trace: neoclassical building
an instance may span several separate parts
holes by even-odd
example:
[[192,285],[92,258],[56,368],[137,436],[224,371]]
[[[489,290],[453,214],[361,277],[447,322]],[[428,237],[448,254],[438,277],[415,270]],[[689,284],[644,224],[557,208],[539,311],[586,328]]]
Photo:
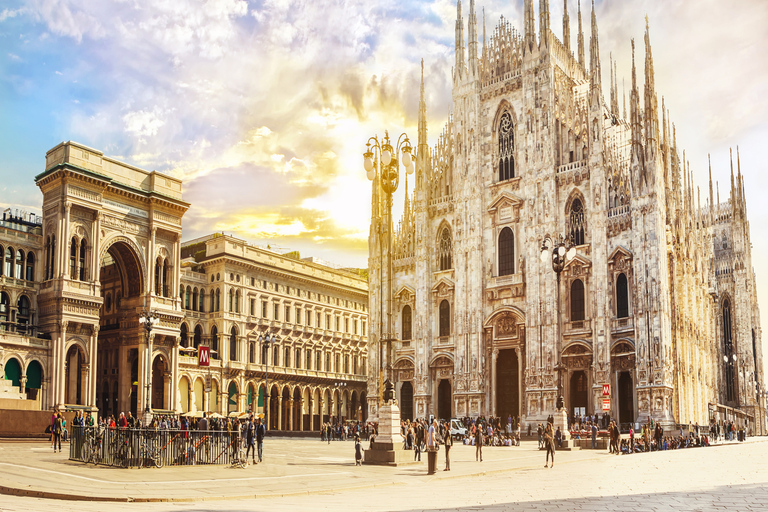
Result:
[[[181,244],[181,219],[190,205],[182,200],[181,181],[161,173],[148,172],[104,156],[101,152],[70,141],[48,151],[45,170],[34,179],[44,195],[42,217],[7,210],[0,225],[0,364],[0,399],[15,399],[21,408],[82,408],[104,415],[130,411],[140,415],[148,402],[154,412],[268,412],[272,428],[298,430],[318,428],[321,420],[366,418],[365,368],[366,364],[367,281],[356,271],[337,269],[291,253],[282,255],[221,233]],[[138,319],[144,311],[155,311],[158,321],[148,336]],[[198,346],[210,346],[212,359],[209,369],[197,367]],[[275,337],[275,344],[264,348],[258,341],[269,333]],[[2,407],[13,407],[13,402],[3,401]]]
[[[505,18],[487,35],[484,21],[480,37],[474,1],[470,1],[467,24],[458,1],[451,115],[433,148],[428,147],[424,77],[422,81],[414,190],[407,193],[401,221],[390,228],[393,237],[391,274],[386,246],[389,219],[378,173],[373,183],[371,232],[369,240],[370,312],[368,396],[374,406],[380,387],[379,371],[394,382],[404,417],[484,415],[520,415],[525,423],[542,421],[555,410],[560,378],[568,414],[601,414],[606,409],[624,425],[653,418],[667,425],[678,423],[708,424],[711,419],[737,419],[762,432],[766,429],[761,331],[742,174],[737,154],[731,169],[729,197],[722,202],[711,181],[702,201],[663,100],[656,92],[649,28],[644,35],[644,84],[639,84],[633,39],[630,100],[621,112],[615,66],[610,62],[610,99],[604,98],[596,14],[593,7],[587,60],[580,7],[576,48],[572,51],[567,2],[562,41],[551,30],[548,0],[541,0],[537,32],[532,0],[524,0],[524,30],[518,33]],[[541,258],[545,238],[563,236],[577,249],[557,277],[550,258]]]

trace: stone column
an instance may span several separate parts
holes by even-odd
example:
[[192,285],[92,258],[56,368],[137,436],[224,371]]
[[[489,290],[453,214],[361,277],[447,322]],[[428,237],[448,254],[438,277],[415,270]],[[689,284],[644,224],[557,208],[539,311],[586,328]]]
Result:
[[[174,275],[171,285],[169,287],[170,297],[176,297],[179,301],[180,267],[180,244],[181,234],[177,233],[173,246],[173,259],[174,265],[172,270]],[[184,306],[181,303],[179,309]]]
[[94,221],[92,225],[92,233],[91,237],[92,243],[92,248],[91,266],[92,272],[90,273],[92,281],[98,283],[100,279],[100,263],[99,258],[101,237],[100,228],[102,215],[100,211],[95,211],[94,217]]
[[494,348],[492,353],[491,372],[492,379],[491,392],[491,403],[488,409],[492,416],[497,416],[497,363],[499,351],[497,348]]
[[172,371],[167,371],[163,373],[164,387],[164,393],[163,408],[167,410],[172,409],[171,404],[174,402],[173,397],[173,386],[171,385],[172,381]]
[[280,430],[282,426],[282,396],[278,393],[277,400],[277,411],[278,415],[277,422],[277,430]]
[[525,416],[524,412],[525,410],[525,402],[523,385],[524,381],[523,371],[522,364],[521,351],[519,347],[514,350],[516,351],[518,366],[518,414],[522,420]]
[[[150,233],[149,248],[147,256],[147,271],[148,277],[146,281],[148,289],[146,291],[149,295],[153,295],[155,290],[154,285],[155,255],[155,244],[157,228],[152,226]],[[150,210],[150,223],[153,223],[152,215],[154,214]]]
[[286,409],[287,417],[287,423],[286,428],[290,431],[294,429],[294,424],[293,426],[295,413],[294,406],[294,399],[289,397],[288,402]]
[[67,252],[71,241],[69,238],[69,228],[71,204],[66,201],[62,206],[64,215],[59,223],[59,233],[57,237],[59,241],[58,261],[59,277],[65,277],[67,273]]
[[52,336],[52,359],[51,363],[52,377],[52,384],[50,390],[50,403],[52,407],[57,407],[64,403],[66,366],[64,349],[68,322],[65,321],[60,324],[56,324],[55,331]]
[[181,409],[180,396],[178,387],[179,379],[179,359],[180,337],[175,337],[173,348],[171,351],[171,359],[170,364],[172,375],[171,374],[169,395],[172,399],[169,403],[168,409],[173,409],[180,413]]
[[80,377],[80,386],[81,392],[80,397],[80,401],[79,405],[87,405],[88,388],[90,383],[89,381],[90,365],[89,363],[84,361],[81,365],[79,379]]
[[98,341],[99,325],[92,326],[92,334],[89,341],[88,352],[89,350],[89,363],[90,369],[87,380],[87,391],[85,394],[84,404],[93,407],[97,406],[96,399],[96,384],[98,372],[97,364],[98,346]]

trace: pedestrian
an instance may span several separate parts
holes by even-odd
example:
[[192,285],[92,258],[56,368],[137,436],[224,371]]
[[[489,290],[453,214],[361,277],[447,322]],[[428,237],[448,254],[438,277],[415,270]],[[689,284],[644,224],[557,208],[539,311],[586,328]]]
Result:
[[417,430],[416,439],[413,446],[414,446],[414,461],[421,461],[421,451],[422,445],[421,447],[421,442],[418,437],[419,428],[419,424],[417,422]]
[[483,433],[482,423],[476,426],[475,433],[476,459],[476,460],[482,462],[483,458],[482,457]]
[[61,413],[56,412],[53,429],[53,449],[55,454],[58,446],[58,451],[61,452],[61,438],[63,426],[62,425]]
[[266,426],[262,423],[260,418],[258,418],[256,428],[256,439],[258,455],[258,462],[262,462],[263,448],[263,442],[266,432]]
[[449,453],[453,443],[450,427],[446,422],[443,427],[443,431],[442,436],[444,441],[445,449],[445,467],[444,471],[450,471],[450,457]]
[[591,427],[592,441],[592,449],[597,449],[597,434],[598,430],[596,425],[594,422]]
[[256,426],[254,424],[252,417],[249,416],[246,429],[246,457],[246,461],[250,452],[253,464],[257,464],[256,459],[256,449],[254,443]]
[[355,466],[362,466],[363,449],[362,446],[359,435],[355,436]]
[[[629,431],[630,439],[630,454],[634,452],[634,431],[633,426],[630,426],[630,433]],[[681,428],[681,438],[682,436],[682,426]]]
[[546,450],[545,468],[548,467],[550,455],[552,461],[549,467],[553,467],[554,463],[555,448],[554,439],[553,429],[552,424],[548,422],[546,428],[544,432],[544,442]]

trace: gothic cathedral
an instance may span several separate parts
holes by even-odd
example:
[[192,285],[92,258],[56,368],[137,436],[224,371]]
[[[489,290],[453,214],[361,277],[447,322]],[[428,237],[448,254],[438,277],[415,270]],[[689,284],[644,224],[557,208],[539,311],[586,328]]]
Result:
[[[414,191],[406,197],[402,218],[396,226],[378,176],[373,181],[371,230],[369,240],[369,410],[375,419],[382,379],[392,380],[403,417],[520,416],[523,426],[541,421],[554,411],[560,393],[569,416],[608,413],[624,425],[652,418],[665,424],[708,424],[713,420],[733,419],[759,433],[766,429],[761,333],[742,174],[731,165],[730,199],[715,198],[711,179],[704,207],[691,172],[676,143],[675,127],[656,91],[648,23],[644,36],[644,86],[639,89],[633,39],[630,101],[620,112],[615,66],[611,63],[610,103],[604,100],[596,14],[592,4],[588,62],[579,6],[577,50],[572,53],[566,0],[562,43],[550,29],[549,0],[540,0],[538,35],[532,0],[524,0],[524,33],[517,32],[504,17],[486,40],[485,19],[480,47],[474,0],[470,0],[467,46],[461,1],[457,7],[452,113],[434,147],[428,147],[423,69]],[[541,258],[543,240],[561,236],[576,249],[557,274],[550,260]]]

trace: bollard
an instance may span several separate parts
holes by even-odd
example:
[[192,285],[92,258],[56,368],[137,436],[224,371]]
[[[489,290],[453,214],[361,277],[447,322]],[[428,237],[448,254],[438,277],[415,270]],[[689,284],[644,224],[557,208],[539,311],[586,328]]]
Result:
[[437,458],[438,452],[435,450],[427,450],[428,460],[428,475],[432,475],[436,473]]

